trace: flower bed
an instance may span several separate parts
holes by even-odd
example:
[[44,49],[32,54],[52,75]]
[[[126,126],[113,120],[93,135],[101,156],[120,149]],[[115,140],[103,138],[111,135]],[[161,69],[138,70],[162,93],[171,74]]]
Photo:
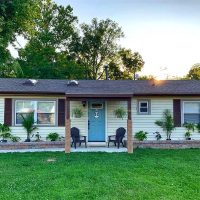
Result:
[[[134,140],[133,143],[133,147],[136,148],[149,148],[166,149],[177,149],[194,148],[200,148],[200,140],[174,140],[168,141],[170,140],[151,141],[146,140],[144,141],[138,141]],[[125,146],[127,145],[127,141],[125,139]]]
[[64,148],[64,141],[57,141],[53,142],[47,141],[43,141],[45,142],[19,142],[13,143],[15,142],[0,143],[0,150],[10,150],[27,149],[37,149],[54,148]]

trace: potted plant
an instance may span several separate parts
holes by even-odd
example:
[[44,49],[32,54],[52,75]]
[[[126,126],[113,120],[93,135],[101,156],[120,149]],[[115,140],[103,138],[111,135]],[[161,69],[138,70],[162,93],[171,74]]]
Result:
[[157,134],[155,136],[157,140],[157,141],[161,139],[162,138],[161,134],[157,131],[152,134]]
[[120,108],[119,108],[115,110],[114,109],[114,114],[117,118],[121,118],[122,119],[126,116],[126,112],[124,108],[122,107]]
[[5,140],[11,138],[12,134],[11,136],[11,131],[8,125],[4,124],[1,124],[0,122],[0,138],[2,138],[1,142],[7,142],[7,140]]
[[191,140],[192,131],[193,133],[195,130],[195,124],[193,123],[187,123],[189,122],[183,124],[183,125],[186,129],[187,130],[185,134],[186,141],[187,140]]
[[172,116],[170,110],[166,109],[163,113],[163,120],[159,120],[154,123],[159,126],[164,130],[162,131],[165,131],[167,136],[167,140],[171,140],[171,134],[174,129],[175,129],[173,117]]
[[46,139],[52,141],[56,141],[60,139],[58,138],[60,138],[58,133],[54,132],[53,133],[49,133],[47,137],[46,138]]
[[82,109],[77,107],[78,108],[74,108],[72,111],[72,116],[74,116],[76,118],[81,118],[83,116],[83,112]]
[[139,131],[137,132],[136,132],[134,137],[138,140],[140,141],[144,141],[143,140],[147,139],[147,135],[148,133],[143,131]]
[[21,114],[22,120],[22,125],[26,131],[27,133],[27,140],[26,138],[25,142],[29,142],[31,141],[30,139],[31,135],[37,128],[34,121],[34,114],[35,113],[32,112],[28,113],[29,114],[25,117],[22,115]]

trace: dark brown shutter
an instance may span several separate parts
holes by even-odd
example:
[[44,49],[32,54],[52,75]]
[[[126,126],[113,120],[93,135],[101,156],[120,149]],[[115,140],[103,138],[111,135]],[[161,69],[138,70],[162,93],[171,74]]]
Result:
[[173,111],[174,123],[175,127],[181,127],[181,100],[179,99],[174,99],[173,102]]
[[65,99],[59,99],[58,102],[58,126],[65,126]]
[[12,99],[10,98],[5,98],[4,111],[4,124],[9,125],[7,126],[12,126]]

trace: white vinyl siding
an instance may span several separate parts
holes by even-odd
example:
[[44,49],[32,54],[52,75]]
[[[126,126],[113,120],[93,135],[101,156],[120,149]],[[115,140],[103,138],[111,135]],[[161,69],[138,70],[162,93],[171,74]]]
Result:
[[127,102],[125,101],[107,101],[107,135],[115,135],[116,131],[116,129],[120,127],[124,127],[127,131],[127,114],[122,120],[121,118],[117,118],[114,114],[114,111],[117,109],[123,107],[127,112]]
[[4,123],[4,98],[1,98],[0,96],[0,123]]
[[[136,132],[141,130],[149,132],[147,140],[155,140],[155,136],[153,133],[158,130],[162,136],[162,140],[166,140],[166,135],[164,131],[159,127],[155,125],[155,121],[162,119],[164,109],[169,109],[173,116],[173,99],[180,99],[180,97],[148,97],[148,96],[144,98],[151,100],[151,115],[139,115],[137,107],[139,98],[132,98],[132,123],[133,137]],[[106,126],[107,127],[106,134],[106,138],[107,140],[107,135],[111,135],[115,134],[116,128],[123,127],[127,129],[127,116],[122,119],[117,118],[114,114],[114,110],[120,107],[124,107],[125,110],[127,110],[127,101],[107,101]],[[82,135],[88,135],[88,106],[83,107],[82,102],[74,102],[76,101],[70,103],[70,108],[71,112],[74,107],[82,107],[84,114],[84,116],[80,118],[73,118],[71,115],[71,127],[75,126],[75,127],[79,128]],[[47,126],[45,127],[39,127],[38,131],[42,137],[42,140],[45,140],[47,135],[51,132],[57,132],[60,136],[65,136],[65,127],[59,127],[55,126],[53,127]],[[184,127],[177,127],[173,132],[171,136],[172,140],[185,140],[184,135],[186,131]],[[22,141],[26,138],[26,133],[23,127],[19,127],[13,126],[11,128],[14,135],[21,137]],[[0,123],[4,123],[4,97],[0,97]],[[26,97],[20,96],[16,97],[14,96],[9,96],[6,98],[19,99],[30,99],[29,95]],[[189,97],[191,98],[183,98],[182,101],[199,101],[199,99],[194,97],[195,98]],[[192,135],[192,139],[200,139],[200,134],[196,131]],[[35,99],[43,99],[51,100],[51,97],[40,96],[36,96]],[[64,97],[58,96],[56,97],[52,97],[52,100],[58,99]]]
[[[162,136],[162,140],[166,140],[166,133],[159,126],[155,125],[155,121],[157,120],[161,120],[162,119],[164,110],[168,109],[172,112],[171,113],[173,117],[173,99],[179,99],[180,97],[152,97],[147,97],[145,98],[151,99],[151,115],[145,115],[145,119],[143,115],[138,115],[137,110],[137,99],[132,99],[132,116],[133,136],[138,131],[142,130],[147,132],[149,133],[147,136],[147,140],[155,140],[155,134],[152,134],[156,131],[160,132]],[[173,131],[171,136],[172,140],[185,140],[185,136],[186,129],[183,127],[175,127],[177,128]],[[195,129],[195,131],[192,135],[192,139],[200,139],[200,135]],[[198,98],[184,98],[184,101],[189,101],[197,99]]]
[[[84,108],[81,101],[73,101],[71,102],[70,103],[70,111],[71,117],[70,115],[71,121],[71,127],[76,127],[80,130],[80,134],[83,135],[87,136],[88,134],[88,112],[87,108],[88,110],[88,105],[84,105],[86,106]],[[83,112],[83,116],[80,118],[74,118],[76,117],[72,116],[72,112],[74,108],[81,108],[81,109]]]

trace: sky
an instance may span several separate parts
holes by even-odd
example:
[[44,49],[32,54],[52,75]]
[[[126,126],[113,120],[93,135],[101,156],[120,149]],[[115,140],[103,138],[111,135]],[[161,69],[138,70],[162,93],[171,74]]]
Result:
[[74,15],[78,16],[79,23],[90,23],[92,18],[96,17],[99,19],[104,19],[109,18],[115,21],[121,26],[125,36],[119,43],[123,47],[129,48],[140,53],[145,61],[145,65],[142,71],[141,75],[153,75],[160,79],[164,79],[168,76],[171,78],[184,76],[189,70],[193,64],[200,63],[200,0],[53,0],[57,3],[65,6],[69,4],[74,8]]

